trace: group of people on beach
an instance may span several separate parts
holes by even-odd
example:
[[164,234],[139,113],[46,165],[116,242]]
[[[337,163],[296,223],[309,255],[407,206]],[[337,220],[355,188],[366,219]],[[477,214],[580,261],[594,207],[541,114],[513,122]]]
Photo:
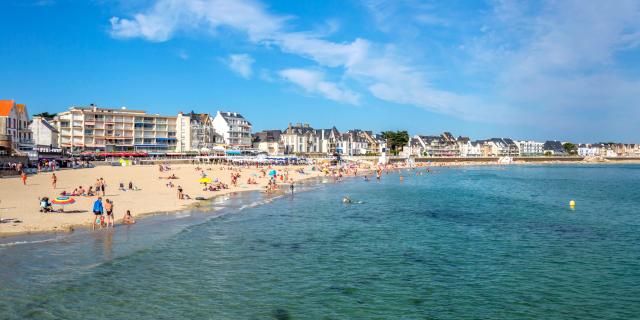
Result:
[[[92,211],[93,211],[94,218],[92,222],[92,229],[95,230],[97,225],[101,230],[101,228],[108,227],[114,228],[115,221],[114,214],[114,205],[112,200],[106,199],[104,203],[102,201],[102,197],[98,197],[94,203]],[[135,219],[131,216],[130,210],[126,210],[126,212],[123,218],[123,224],[131,224],[135,223]]]

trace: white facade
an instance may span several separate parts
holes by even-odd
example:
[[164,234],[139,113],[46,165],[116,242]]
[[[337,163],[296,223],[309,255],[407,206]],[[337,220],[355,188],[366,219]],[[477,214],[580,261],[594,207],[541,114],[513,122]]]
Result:
[[231,147],[249,147],[252,145],[251,138],[251,123],[246,120],[243,116],[235,112],[224,112],[218,111],[213,121],[214,130],[223,137],[224,143]]
[[29,127],[29,119],[26,104],[17,104],[12,100],[0,100],[0,135],[4,135],[10,137],[11,141],[11,147],[15,152],[30,150],[33,148],[33,138],[32,133]]
[[35,146],[49,146],[54,148],[58,148],[58,130],[50,123],[44,118],[37,116],[33,118],[33,119],[29,127],[33,134],[33,138]]
[[179,113],[176,119],[177,142],[176,151],[181,152],[207,152],[213,149],[216,145],[224,143],[222,137],[216,133],[213,124],[213,119],[207,114],[199,114],[191,112],[187,114]]
[[544,155],[544,143],[542,142],[530,141],[517,141],[516,144],[517,144],[520,151],[520,155],[525,156],[540,156]]
[[482,156],[482,144],[479,142],[472,142],[467,140],[459,144],[460,154],[461,157],[478,157]]
[[60,147],[72,151],[108,151],[174,152],[177,144],[176,129],[176,117],[151,114],[137,110],[100,108],[94,105],[86,107],[72,107],[67,111],[58,114],[56,118],[56,128],[59,133],[58,143]]

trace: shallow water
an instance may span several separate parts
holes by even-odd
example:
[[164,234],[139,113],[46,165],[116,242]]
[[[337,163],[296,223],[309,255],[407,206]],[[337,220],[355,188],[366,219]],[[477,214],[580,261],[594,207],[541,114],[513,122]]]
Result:
[[[640,165],[560,166],[533,166],[438,168],[432,173],[419,176],[403,170],[403,183],[396,173],[384,176],[381,182],[352,179],[339,183],[322,183],[307,187],[312,190],[269,200],[254,192],[210,204],[222,210],[162,215],[113,231],[79,232],[69,235],[28,237],[0,241],[0,319],[87,319],[110,318],[163,319],[522,319],[631,319],[640,316]],[[340,203],[344,194],[363,203],[347,205]],[[567,206],[571,198],[578,203],[574,211]]]

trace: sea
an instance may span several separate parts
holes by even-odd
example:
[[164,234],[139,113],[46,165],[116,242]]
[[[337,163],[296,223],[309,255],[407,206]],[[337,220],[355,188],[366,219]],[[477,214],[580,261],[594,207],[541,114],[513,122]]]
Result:
[[[201,208],[140,219],[137,224],[99,231],[81,230],[68,234],[33,235],[0,239],[0,319],[480,319],[640,319],[640,165],[580,165],[567,164],[460,167],[405,170],[383,174],[381,181],[356,176],[337,183],[328,178],[299,184],[293,195],[268,196],[258,192],[245,192],[214,199]],[[351,203],[343,203],[344,196],[351,198]]]

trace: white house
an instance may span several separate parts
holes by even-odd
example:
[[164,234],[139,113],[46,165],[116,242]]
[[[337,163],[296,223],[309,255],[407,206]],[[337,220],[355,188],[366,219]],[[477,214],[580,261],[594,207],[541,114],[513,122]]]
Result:
[[279,130],[264,130],[261,132],[259,132],[253,135],[252,143],[252,147],[261,151],[265,152],[270,155],[280,155],[285,153],[284,143],[282,139],[282,132]]
[[543,142],[531,141],[532,140],[527,141],[521,140],[522,141],[517,141],[516,143],[520,151],[520,155],[525,156],[543,156],[544,154],[544,144]]
[[235,112],[226,112],[218,111],[213,120],[213,124],[214,130],[222,136],[226,145],[232,147],[251,147],[251,130],[252,126],[250,122],[246,120],[243,116]]
[[599,156],[600,150],[598,149],[600,149],[597,145],[585,144],[579,144],[578,147],[578,155],[583,157],[590,156]]
[[58,130],[48,121],[44,118],[39,116],[35,116],[29,126],[30,130],[32,131],[34,143],[36,147],[47,146],[57,148],[58,146]]
[[3,139],[7,145],[14,152],[24,151],[33,149],[33,138],[31,130],[29,128],[29,119],[26,104],[16,104],[14,100],[0,100],[0,135],[4,135]]

